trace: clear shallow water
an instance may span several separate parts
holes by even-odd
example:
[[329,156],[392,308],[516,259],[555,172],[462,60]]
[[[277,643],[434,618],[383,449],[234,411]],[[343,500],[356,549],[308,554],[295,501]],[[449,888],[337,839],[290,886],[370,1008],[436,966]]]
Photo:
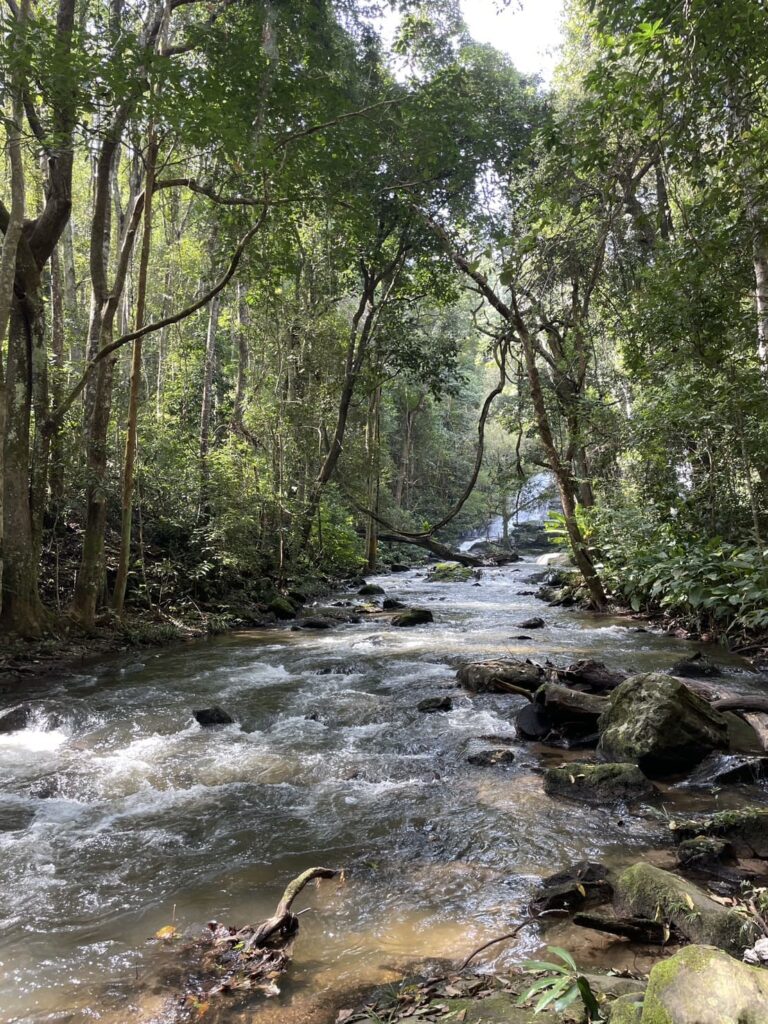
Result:
[[[664,669],[694,648],[685,642],[633,630],[629,623],[546,606],[519,592],[535,589],[527,577],[541,566],[523,563],[483,573],[481,584],[430,584],[416,572],[379,578],[388,594],[434,610],[435,625],[396,630],[381,616],[324,633],[249,632],[159,653],[145,652],[64,681],[51,692],[26,694],[41,703],[36,725],[0,741],[0,1014],[2,1022],[159,1020],[164,996],[151,991],[170,954],[146,940],[169,921],[193,930],[212,918],[240,924],[269,917],[287,880],[314,863],[347,868],[347,880],[307,891],[295,960],[280,998],[242,1017],[234,1010],[228,1019],[287,1022],[323,1018],[316,1001],[341,988],[385,980],[413,957],[459,957],[523,916],[536,879],[584,856],[622,862],[664,832],[654,819],[550,800],[541,791],[542,751],[515,741],[516,763],[504,769],[473,769],[464,762],[466,741],[485,734],[516,736],[512,720],[521,699],[489,695],[472,699],[454,686],[458,663],[506,653],[562,663],[591,656],[628,670]],[[190,712],[215,703],[228,709],[238,724],[217,730],[200,730]],[[420,699],[449,692],[455,707],[449,714],[421,715],[415,709]],[[522,631],[514,624],[535,613],[548,623],[526,643],[509,639]],[[520,958],[540,943],[532,929],[507,956]],[[750,686],[741,662],[730,659],[730,683]]]

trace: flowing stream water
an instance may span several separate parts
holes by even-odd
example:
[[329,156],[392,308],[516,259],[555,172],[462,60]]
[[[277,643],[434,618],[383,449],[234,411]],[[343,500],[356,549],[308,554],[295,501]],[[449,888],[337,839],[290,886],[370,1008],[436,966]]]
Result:
[[[542,568],[529,561],[484,571],[480,583],[431,583],[418,571],[377,578],[390,596],[433,610],[434,625],[398,630],[383,615],[325,632],[257,631],[111,661],[43,689],[24,692],[42,708],[34,726],[0,739],[0,1016],[2,1022],[161,1020],[156,978],[172,953],[147,940],[172,920],[182,929],[198,929],[211,918],[242,925],[269,917],[286,882],[309,865],[345,866],[347,879],[306,890],[295,959],[279,997],[243,1014],[232,1009],[231,1021],[321,1021],[334,991],[389,980],[414,957],[458,957],[522,919],[537,879],[583,857],[619,864],[660,839],[665,825],[647,813],[627,814],[549,799],[543,793],[538,769],[556,754],[515,741],[514,714],[522,698],[488,695],[473,698],[454,687],[457,664],[505,653],[564,663],[591,656],[623,669],[660,670],[694,649],[690,643],[638,630],[634,623],[545,606],[533,599],[530,575]],[[466,765],[466,741],[486,734],[511,738],[517,760],[506,768],[483,769]],[[220,704],[238,720],[230,727],[202,730],[192,718],[192,709]],[[450,713],[426,715],[415,710],[421,698],[449,693],[455,702]],[[716,652],[736,687],[750,685],[744,664]],[[547,626],[521,641],[515,623],[533,614],[544,616]],[[532,929],[501,957],[525,956],[542,942]],[[12,705],[21,695],[5,693],[0,704]]]

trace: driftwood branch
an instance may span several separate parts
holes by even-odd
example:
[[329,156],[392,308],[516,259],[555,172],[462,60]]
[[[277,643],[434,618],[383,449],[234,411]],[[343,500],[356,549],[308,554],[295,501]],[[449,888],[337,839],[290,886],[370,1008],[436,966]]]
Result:
[[293,931],[295,927],[296,917],[291,911],[292,904],[304,888],[311,880],[319,878],[332,878],[339,874],[338,870],[321,867],[314,867],[305,871],[290,882],[286,888],[273,916],[261,924],[254,932],[247,944],[248,949],[262,947],[276,932],[287,929]]

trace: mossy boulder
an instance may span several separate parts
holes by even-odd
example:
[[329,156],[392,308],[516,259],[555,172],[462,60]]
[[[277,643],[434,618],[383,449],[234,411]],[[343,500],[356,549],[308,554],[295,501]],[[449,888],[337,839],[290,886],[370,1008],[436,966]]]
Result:
[[411,608],[400,614],[394,616],[392,620],[392,625],[396,627],[412,627],[433,622],[433,615],[431,611],[427,609]]
[[726,718],[679,680],[657,673],[632,676],[610,694],[609,705],[599,721],[599,753],[608,761],[637,763],[646,776],[657,777],[683,772],[698,764],[707,754],[716,749],[726,749],[728,744],[728,727]]
[[741,914],[714,901],[696,885],[669,872],[645,863],[638,863],[621,872],[615,883],[614,904],[617,914],[623,917],[636,917],[668,922],[691,942],[713,945],[738,955],[755,940],[755,929]]
[[766,1024],[768,1020],[768,972],[736,961],[721,950],[701,945],[693,945],[684,948],[668,959],[655,965],[651,971],[640,1020],[641,1024]]
[[475,571],[470,567],[454,561],[446,561],[435,564],[429,571],[428,578],[431,582],[465,582],[476,576]]
[[704,819],[696,821],[674,821],[671,826],[679,840],[686,840],[701,836],[723,839],[728,843],[738,857],[749,857],[768,858],[768,807],[746,807],[741,809],[718,812]]
[[279,595],[273,598],[268,604],[268,610],[278,619],[283,620],[287,620],[295,618],[297,613],[296,607],[293,602],[286,597]]
[[601,764],[573,763],[565,766],[547,769],[544,775],[544,790],[549,795],[601,804],[622,801],[638,801],[654,796],[655,787],[634,764],[619,763]]
[[384,588],[376,584],[365,583],[357,591],[360,596],[377,596],[386,594]]

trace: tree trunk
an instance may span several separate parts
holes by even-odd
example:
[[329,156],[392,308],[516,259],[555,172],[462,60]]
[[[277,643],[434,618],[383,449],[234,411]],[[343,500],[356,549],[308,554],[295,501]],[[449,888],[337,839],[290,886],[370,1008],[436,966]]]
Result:
[[[372,392],[369,402],[368,431],[369,449],[368,484],[368,506],[377,516],[379,511],[380,465],[380,413],[381,387],[376,387]],[[377,561],[378,547],[378,525],[374,517],[368,517],[366,528],[366,538],[365,547],[367,567],[371,571],[375,570]]]
[[[124,456],[121,509],[121,541],[113,599],[113,608],[118,616],[122,616],[126,592],[131,552],[132,515],[137,439],[139,398],[142,372],[142,339],[138,338],[133,342],[127,431]],[[146,162],[145,195],[143,215],[143,233],[138,278],[135,320],[136,330],[144,325],[149,262],[151,247],[153,199],[157,153],[157,145],[152,135],[149,142]]]
[[210,304],[205,350],[199,439],[200,489],[199,516],[206,519],[210,512],[210,469],[208,459],[210,448],[210,428],[212,412],[213,382],[216,354],[216,342],[221,298],[217,295]]

